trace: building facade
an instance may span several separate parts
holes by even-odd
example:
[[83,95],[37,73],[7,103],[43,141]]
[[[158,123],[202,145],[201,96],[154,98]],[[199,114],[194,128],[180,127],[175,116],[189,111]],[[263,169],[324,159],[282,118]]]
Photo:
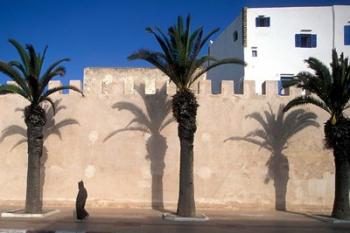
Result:
[[295,75],[299,72],[307,69],[304,60],[311,56],[319,59],[329,66],[331,59],[331,49],[336,48],[338,53],[343,52],[345,56],[350,56],[350,5],[335,5],[333,6],[307,7],[287,7],[265,8],[244,8],[241,13],[219,36],[209,47],[209,54],[217,58],[236,57],[244,60],[248,65],[244,67],[235,65],[225,65],[212,70],[208,74],[208,79],[212,80],[213,92],[219,92],[221,80],[233,80],[235,84],[235,91],[239,93],[243,91],[243,80],[255,80],[257,93],[261,93],[262,89],[262,83],[266,80],[283,80]]

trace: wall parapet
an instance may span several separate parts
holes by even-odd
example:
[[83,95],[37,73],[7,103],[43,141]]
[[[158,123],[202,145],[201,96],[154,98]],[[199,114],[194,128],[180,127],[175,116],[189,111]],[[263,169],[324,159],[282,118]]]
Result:
[[[123,95],[130,96],[135,94],[135,87],[142,85],[144,86],[143,94],[152,95],[157,94],[161,87],[166,86],[166,91],[167,95],[173,95],[176,91],[176,87],[173,82],[169,82],[169,78],[156,68],[86,68],[84,72],[83,86],[85,95],[96,95],[100,96],[107,95]],[[212,90],[212,85],[211,80],[206,80],[206,74],[199,78],[198,82],[194,83],[191,88],[194,93],[200,96],[219,96],[226,97],[235,96],[249,98],[258,96],[255,87],[255,80],[244,80],[243,85],[243,93],[237,93],[234,89],[234,81],[230,80],[223,80],[221,83],[221,89],[220,93],[214,93]],[[286,94],[282,96],[278,94],[278,81],[267,80],[262,84],[263,93],[261,96],[269,98],[282,97],[290,97],[297,96],[302,93],[300,90],[293,88],[287,88],[285,91]]]

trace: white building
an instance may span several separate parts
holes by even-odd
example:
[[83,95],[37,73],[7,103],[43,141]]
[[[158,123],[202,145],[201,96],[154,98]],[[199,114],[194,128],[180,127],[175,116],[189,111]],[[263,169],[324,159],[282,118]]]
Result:
[[242,92],[241,84],[243,79],[248,80],[255,80],[257,92],[261,92],[261,85],[266,80],[279,80],[293,76],[299,72],[307,69],[304,60],[311,56],[316,57],[329,66],[331,59],[331,52],[332,48],[336,48],[338,53],[344,52],[345,56],[350,56],[350,5],[335,5],[333,6],[307,7],[287,7],[265,8],[244,8],[241,13],[219,36],[209,47],[209,54],[217,58],[236,57],[244,60],[248,65],[244,67],[236,65],[224,65],[211,70],[208,74],[208,79],[212,80],[213,92],[219,92],[221,80],[234,80],[235,86],[235,91]]

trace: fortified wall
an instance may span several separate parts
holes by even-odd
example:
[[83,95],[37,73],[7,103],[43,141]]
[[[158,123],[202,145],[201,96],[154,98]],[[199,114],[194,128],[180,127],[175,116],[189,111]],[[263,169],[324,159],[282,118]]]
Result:
[[[86,68],[83,81],[71,81],[71,85],[82,87],[86,96],[82,98],[78,93],[58,94],[52,97],[57,101],[57,112],[54,118],[51,109],[47,105],[48,119],[45,132],[44,153],[42,160],[42,182],[44,206],[55,205],[73,206],[78,189],[77,183],[83,179],[88,192],[87,206],[110,207],[164,207],[168,209],[175,208],[178,196],[179,162],[179,142],[177,134],[177,123],[173,121],[169,106],[171,97],[175,92],[175,88],[162,73],[155,69],[122,69]],[[194,156],[195,197],[198,208],[260,209],[269,210],[285,205],[290,210],[330,209],[332,207],[334,188],[334,167],[331,152],[323,147],[323,124],[327,119],[327,114],[315,108],[308,106],[297,112],[290,111],[284,115],[285,121],[281,121],[280,106],[299,94],[297,89],[289,89],[289,96],[278,96],[277,83],[273,81],[265,82],[263,95],[256,95],[254,81],[244,81],[244,94],[234,94],[232,81],[222,81],[221,94],[211,94],[211,82],[204,77],[192,88],[198,98],[199,106],[197,119],[198,129],[195,137]],[[24,204],[26,180],[27,160],[26,130],[22,110],[28,103],[17,95],[0,96],[1,115],[0,128],[0,188],[0,204]],[[298,122],[307,116],[299,114],[309,114],[308,128]],[[60,85],[59,81],[52,81],[50,87]],[[313,116],[311,112],[317,113],[317,118],[313,122]],[[263,126],[268,133],[262,132]]]

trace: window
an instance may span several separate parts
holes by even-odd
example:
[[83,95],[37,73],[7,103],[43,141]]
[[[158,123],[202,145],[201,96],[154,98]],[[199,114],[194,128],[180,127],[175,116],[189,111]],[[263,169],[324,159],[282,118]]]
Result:
[[345,27],[344,25],[344,45],[350,45],[350,25],[346,25]]
[[238,39],[238,32],[236,31],[234,31],[233,36],[233,41],[237,41]]
[[270,27],[270,17],[261,16],[257,16],[259,17],[256,17],[256,27]]
[[316,48],[317,46],[317,35],[315,34],[296,34],[295,37],[295,47],[306,48]]
[[258,50],[254,49],[252,51],[252,57],[257,57],[258,56],[257,51]]
[[283,86],[284,83],[289,81],[293,79],[293,75],[291,74],[284,74],[280,76],[280,80],[278,82],[278,95],[283,96],[289,95],[289,89],[284,89]]

